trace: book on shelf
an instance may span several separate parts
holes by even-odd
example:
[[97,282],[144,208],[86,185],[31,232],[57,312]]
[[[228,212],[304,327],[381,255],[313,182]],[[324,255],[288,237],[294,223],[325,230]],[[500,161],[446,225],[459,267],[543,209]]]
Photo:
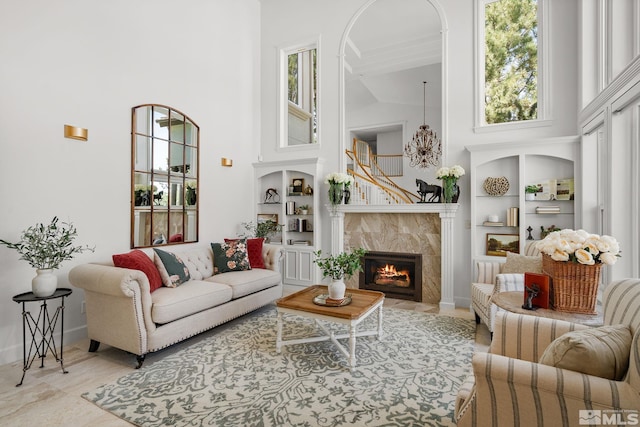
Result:
[[485,226],[496,226],[494,227],[504,226],[504,223],[500,221],[498,222],[488,221],[484,221],[483,224]]
[[536,207],[536,213],[560,213],[560,207],[558,206],[540,206]]
[[304,246],[309,246],[310,244],[310,242],[306,240],[295,240],[291,242],[293,243],[291,244],[295,245]]
[[507,226],[513,227],[517,227],[519,224],[519,208],[517,207],[511,207],[507,209]]

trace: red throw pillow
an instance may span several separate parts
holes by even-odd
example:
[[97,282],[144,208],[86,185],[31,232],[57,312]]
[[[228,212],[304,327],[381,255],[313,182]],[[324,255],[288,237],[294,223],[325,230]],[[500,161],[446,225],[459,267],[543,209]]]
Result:
[[[266,268],[262,254],[264,238],[246,238],[247,246],[247,254],[249,259],[249,263],[252,268],[260,268],[264,269]],[[226,243],[234,241],[239,239],[224,239]]]
[[150,293],[162,286],[162,279],[153,261],[141,250],[135,249],[128,253],[124,254],[114,254],[112,257],[114,265],[118,267],[133,269],[141,271],[147,276],[150,284]]

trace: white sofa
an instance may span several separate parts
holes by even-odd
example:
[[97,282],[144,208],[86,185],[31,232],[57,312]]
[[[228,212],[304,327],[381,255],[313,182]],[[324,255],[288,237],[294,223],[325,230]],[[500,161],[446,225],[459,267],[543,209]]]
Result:
[[262,254],[266,269],[254,268],[250,270],[229,272],[213,275],[213,253],[210,246],[199,246],[176,252],[188,268],[191,279],[176,288],[161,287],[152,292],[146,275],[142,271],[100,264],[85,264],[74,267],[69,274],[69,281],[73,286],[84,289],[87,318],[88,337],[91,341],[89,352],[96,352],[101,342],[137,355],[137,369],[141,366],[147,353],[156,351],[195,335],[268,304],[282,296],[282,284],[280,268],[283,250],[281,246],[264,244]]

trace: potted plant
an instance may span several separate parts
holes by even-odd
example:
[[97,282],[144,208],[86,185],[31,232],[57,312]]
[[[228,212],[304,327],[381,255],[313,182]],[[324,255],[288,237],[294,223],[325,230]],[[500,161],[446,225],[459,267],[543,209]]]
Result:
[[268,221],[253,223],[255,222],[248,222],[242,223],[243,227],[250,233],[243,236],[248,237],[264,238],[266,243],[271,236],[276,234],[282,231],[284,225],[276,222],[272,220],[266,220]]
[[299,208],[300,214],[304,215],[308,214],[309,210],[309,205],[304,204],[306,205],[301,205]]
[[535,194],[539,191],[539,187],[536,185],[527,185],[525,188],[525,200],[535,200]]
[[74,255],[88,250],[93,252],[94,248],[86,246],[74,246],[73,242],[77,235],[77,230],[71,223],[59,222],[58,218],[54,217],[50,224],[46,225],[39,223],[24,230],[18,243],[13,243],[0,239],[0,243],[11,249],[15,249],[20,255],[20,259],[25,260],[36,269],[37,275],[32,281],[32,292],[38,297],[46,297],[52,295],[57,287],[57,277],[53,274],[53,270],[58,269],[63,261],[72,259]]
[[314,262],[322,271],[323,277],[330,277],[332,280],[328,287],[329,293],[329,298],[338,300],[344,298],[346,287],[344,280],[349,278],[354,274],[362,270],[361,258],[368,252],[362,248],[358,248],[347,252],[343,252],[333,255],[328,256],[323,258],[321,250],[314,252],[315,257]]

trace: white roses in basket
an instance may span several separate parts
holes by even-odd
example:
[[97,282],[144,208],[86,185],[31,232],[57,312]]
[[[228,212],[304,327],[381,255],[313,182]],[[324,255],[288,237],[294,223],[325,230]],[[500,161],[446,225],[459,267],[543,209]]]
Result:
[[617,240],[611,236],[592,234],[582,230],[563,229],[563,230],[551,232],[542,240],[535,245],[541,252],[551,257],[553,260],[563,262],[575,262],[586,265],[593,265],[599,263],[607,265],[613,265],[621,255]]

